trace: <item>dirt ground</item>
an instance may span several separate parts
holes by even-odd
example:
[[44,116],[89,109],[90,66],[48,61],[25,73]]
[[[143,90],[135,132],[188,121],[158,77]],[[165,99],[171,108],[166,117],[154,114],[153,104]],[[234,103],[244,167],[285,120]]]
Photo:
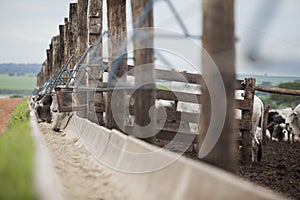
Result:
[[[238,170],[238,174],[241,178],[249,181],[282,194],[284,196],[293,199],[300,199],[300,163],[299,159],[300,155],[300,141],[292,144],[282,141],[277,142],[275,141],[268,141],[266,145],[263,148],[263,157],[261,163],[253,163],[251,166],[247,165],[243,165],[242,162],[239,162]],[[192,148],[191,148],[183,155],[193,159],[198,160],[196,155]],[[155,145],[162,147],[169,142],[162,140],[157,140]],[[175,145],[174,149],[169,149],[175,152],[179,147]]]
[[87,200],[93,199],[104,200],[126,199],[126,197],[121,195],[121,191],[110,182],[111,173],[105,169],[91,158],[90,153],[82,146],[77,143],[77,139],[67,139],[64,132],[57,133],[51,130],[51,124],[44,123],[40,123],[39,127],[44,137],[47,148],[48,147],[54,166],[54,168],[60,180],[62,187],[62,195],[65,199],[80,200],[84,199]]
[[300,164],[299,160],[300,154],[300,142],[298,142],[291,144],[281,141],[277,142],[273,141],[268,141],[266,145],[263,149],[263,158],[261,162],[252,164],[250,167],[241,165],[239,167],[239,172],[240,176],[257,184],[271,189],[280,193],[288,197],[296,199],[300,199]]
[[0,135],[5,131],[9,120],[10,116],[17,104],[24,100],[23,98],[0,98]]

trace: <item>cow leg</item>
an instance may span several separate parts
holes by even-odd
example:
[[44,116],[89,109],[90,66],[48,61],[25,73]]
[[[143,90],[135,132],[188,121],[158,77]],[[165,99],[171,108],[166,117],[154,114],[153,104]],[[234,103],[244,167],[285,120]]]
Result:
[[259,145],[258,143],[258,147],[257,158],[257,162],[260,162],[262,158],[262,147],[261,142]]

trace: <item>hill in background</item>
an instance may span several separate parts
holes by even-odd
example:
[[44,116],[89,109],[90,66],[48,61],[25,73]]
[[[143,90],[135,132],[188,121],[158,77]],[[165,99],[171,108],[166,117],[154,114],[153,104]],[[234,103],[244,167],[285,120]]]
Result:
[[36,76],[40,70],[41,66],[41,64],[31,64],[19,63],[21,64],[13,63],[3,63],[1,64],[0,65],[0,74],[15,75],[19,76],[26,75],[32,75]]

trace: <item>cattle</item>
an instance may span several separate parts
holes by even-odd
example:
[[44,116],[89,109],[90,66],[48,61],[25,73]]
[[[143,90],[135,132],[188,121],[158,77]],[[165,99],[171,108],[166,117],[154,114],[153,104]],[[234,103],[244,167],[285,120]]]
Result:
[[269,112],[268,121],[267,130],[269,131],[270,135],[270,139],[273,140],[282,140],[285,138],[284,131],[286,126],[285,124],[286,122],[285,118],[276,111],[271,111]]
[[50,107],[52,103],[53,100],[51,95],[47,94],[41,97],[38,97],[36,103],[35,101],[34,109],[35,109],[39,124],[41,122],[45,122],[50,123],[52,119],[52,115],[50,111]]
[[[293,113],[292,109],[288,108],[285,109],[277,111],[270,111],[269,113],[267,129],[269,132],[268,139],[278,141],[282,140],[285,141],[293,142],[294,140],[294,136],[291,123],[291,120],[293,120]],[[297,127],[293,128],[296,129],[296,128]]]
[[35,104],[37,100],[35,99],[37,99],[37,95],[32,95],[29,99],[29,104],[32,109],[34,109]]
[[292,130],[292,142],[294,142],[294,136],[298,136],[299,138],[300,134],[300,104],[298,104],[293,110],[291,114],[288,117],[288,122]]
[[64,112],[60,113],[58,110],[58,105],[56,95],[53,95],[48,94],[44,95],[34,95],[30,97],[29,102],[30,106],[34,109],[35,112],[37,117],[38,123],[43,122],[51,123],[52,121],[52,130],[58,132],[64,128],[67,124],[71,115],[73,114]]
[[53,99],[51,107],[51,110],[53,118],[52,126],[52,130],[58,132],[65,128],[69,120],[72,115],[71,113],[65,112],[59,112],[58,108],[58,104],[56,95],[53,95]]

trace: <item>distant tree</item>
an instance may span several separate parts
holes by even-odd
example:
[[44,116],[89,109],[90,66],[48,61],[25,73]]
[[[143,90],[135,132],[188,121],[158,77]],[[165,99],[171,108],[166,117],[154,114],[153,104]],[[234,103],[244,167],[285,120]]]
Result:
[[[300,103],[300,97],[298,96],[287,95],[277,94],[273,94],[273,92],[270,96],[270,99],[276,102],[281,107],[283,106],[292,107],[299,103]],[[297,90],[300,90],[300,82],[283,82],[285,83],[281,83],[277,86],[280,88],[291,89]]]
[[269,94],[267,95],[256,94],[262,101],[264,104],[265,105],[269,105],[270,107],[270,109],[276,109],[280,108],[279,104],[278,104],[274,101],[271,99]]

